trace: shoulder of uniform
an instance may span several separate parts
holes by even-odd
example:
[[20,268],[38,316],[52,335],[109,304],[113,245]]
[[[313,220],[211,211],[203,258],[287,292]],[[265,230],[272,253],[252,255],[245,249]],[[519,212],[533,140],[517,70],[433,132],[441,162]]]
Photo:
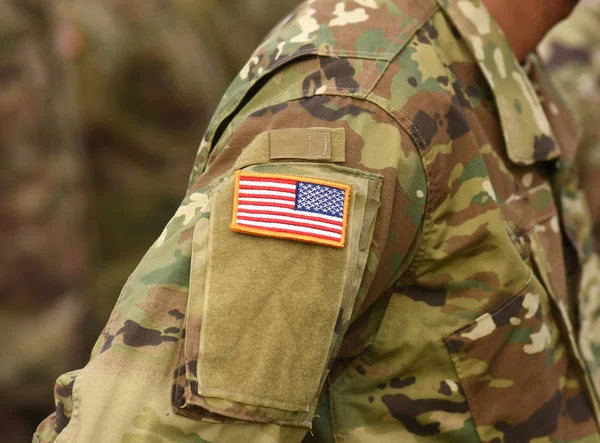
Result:
[[209,132],[220,134],[219,129],[234,117],[238,120],[254,109],[276,106],[280,103],[315,96],[342,95],[365,99],[398,57],[439,9],[435,0],[309,0],[302,4],[279,24],[267,37],[233,81],[212,120]]
[[355,0],[349,1],[327,0],[308,0],[301,5],[273,29],[242,70],[239,77],[243,80],[248,80],[273,70],[289,61],[304,56],[348,57],[389,61],[400,51],[437,8],[434,0]]

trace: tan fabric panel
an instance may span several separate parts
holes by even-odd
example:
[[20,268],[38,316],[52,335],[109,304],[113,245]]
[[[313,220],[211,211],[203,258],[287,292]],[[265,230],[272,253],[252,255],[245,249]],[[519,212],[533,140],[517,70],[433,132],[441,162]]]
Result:
[[313,128],[294,128],[266,131],[258,135],[241,154],[236,163],[235,168],[240,169],[252,165],[266,163],[278,160],[303,160],[315,162],[321,162],[341,163],[345,161],[345,128],[321,128],[315,127]]
[[[360,279],[365,267],[369,241],[364,236],[372,232],[372,225],[379,199],[380,177],[338,167],[313,164],[298,163],[294,164],[262,165],[251,168],[257,172],[269,172],[319,178],[319,173],[352,188],[347,245],[341,249],[289,240],[260,237],[231,231],[229,227],[232,216],[234,180],[225,181],[213,194],[209,234],[207,273],[202,271],[204,259],[192,266],[191,298],[202,299],[201,331],[188,330],[190,338],[200,332],[198,360],[198,394],[207,399],[219,399],[264,408],[266,415],[281,416],[273,410],[312,413],[318,392],[326,374],[328,361],[331,356],[333,339],[350,316]],[[198,303],[188,305],[193,311],[187,315],[197,315]],[[206,285],[194,280],[206,276]]]

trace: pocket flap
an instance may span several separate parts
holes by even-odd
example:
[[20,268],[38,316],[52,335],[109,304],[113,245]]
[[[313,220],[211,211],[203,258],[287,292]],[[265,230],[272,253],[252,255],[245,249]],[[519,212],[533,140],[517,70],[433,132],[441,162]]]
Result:
[[589,435],[596,435],[597,431],[591,406],[580,380],[580,372],[565,344],[561,331],[554,319],[548,297],[541,285],[534,279],[532,284],[493,311],[482,316],[473,323],[446,338],[446,343],[469,404],[481,441],[528,442],[548,436],[552,441],[574,441]]

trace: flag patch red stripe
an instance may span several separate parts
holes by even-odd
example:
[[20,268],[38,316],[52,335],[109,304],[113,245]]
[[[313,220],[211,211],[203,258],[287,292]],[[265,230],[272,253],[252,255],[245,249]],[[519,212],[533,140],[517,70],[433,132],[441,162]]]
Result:
[[245,202],[241,201],[240,204],[243,205],[264,206],[268,206],[285,208],[292,209],[294,208],[294,204],[277,203],[265,202],[254,202],[256,201],[250,202]]
[[288,197],[280,196],[274,195],[276,196],[266,195],[262,196],[254,194],[249,194],[241,192],[239,193],[240,197],[245,198],[266,199],[274,199],[278,200],[285,201],[295,202],[295,197]]
[[308,223],[285,221],[273,218],[263,218],[240,216],[238,214],[237,220],[243,220],[259,222],[272,223],[277,223],[309,228],[312,228],[335,233],[342,233],[342,228],[327,227],[325,226]]
[[[326,219],[295,214],[294,217],[303,220],[320,222],[324,222],[330,224],[338,226],[343,227],[343,223],[341,222]],[[288,216],[292,215],[288,212],[267,211],[261,210],[254,210],[251,212],[255,214],[266,215]],[[238,212],[247,212],[249,211],[244,209]]]
[[[298,235],[298,232],[291,230],[282,229],[278,228],[269,228],[269,231],[272,231],[282,233],[287,233],[291,234]],[[317,234],[310,234],[310,237],[314,237],[325,240],[332,240],[332,238],[330,237]]]

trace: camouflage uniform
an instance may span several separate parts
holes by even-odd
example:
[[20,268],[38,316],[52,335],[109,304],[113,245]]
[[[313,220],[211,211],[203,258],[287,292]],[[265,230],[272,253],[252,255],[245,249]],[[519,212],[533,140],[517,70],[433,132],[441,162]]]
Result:
[[[260,24],[252,22],[256,18],[240,7],[247,17],[242,21],[223,15],[224,8],[235,1],[143,0],[61,0],[60,5],[60,45],[65,56],[73,61],[77,72],[79,101],[86,147],[90,160],[90,175],[92,179],[91,212],[96,235],[94,274],[88,284],[86,293],[92,306],[93,316],[87,326],[91,346],[107,319],[123,284],[179,205],[198,145],[210,117],[228,83],[258,42],[281,15],[283,7],[289,10],[296,0],[280,1],[273,10],[262,14]],[[236,23],[235,41],[244,40],[245,45],[238,45],[243,53],[226,51],[220,56],[215,50],[229,39],[214,32],[215,22],[231,32],[232,23]]]
[[[589,213],[572,171],[575,123],[534,55],[523,70],[500,30],[480,1],[410,0],[309,0],[282,22],[254,54],[226,93],[203,139],[184,202],[127,283],[86,368],[63,375],[56,388],[57,412],[41,424],[34,440],[41,443],[306,442],[599,442],[598,259],[591,247]],[[332,208],[338,211],[335,226],[320,224]],[[283,224],[285,209],[305,223]],[[314,186],[307,204],[300,186]],[[270,185],[250,198],[252,187]],[[252,217],[239,215],[253,207]],[[310,202],[316,212],[302,209]]]
[[83,174],[85,167],[76,133],[77,124],[65,66],[54,49],[54,24],[52,12],[47,5],[33,1],[15,0],[0,0],[0,335],[0,399],[0,441],[14,443],[28,440],[35,425],[45,414],[44,410],[53,404],[47,400],[48,387],[59,374],[76,364],[83,364],[87,358],[78,333],[84,311],[84,303],[80,297],[79,287],[87,269],[87,234],[84,223],[85,199]]
[[581,143],[577,155],[577,164],[580,174],[582,187],[587,194],[594,223],[596,244],[600,238],[600,198],[598,194],[600,183],[600,127],[597,120],[600,113],[600,0],[585,0],[576,9],[569,19],[555,27],[540,47],[540,51],[568,103],[576,112],[580,120],[582,132]]

